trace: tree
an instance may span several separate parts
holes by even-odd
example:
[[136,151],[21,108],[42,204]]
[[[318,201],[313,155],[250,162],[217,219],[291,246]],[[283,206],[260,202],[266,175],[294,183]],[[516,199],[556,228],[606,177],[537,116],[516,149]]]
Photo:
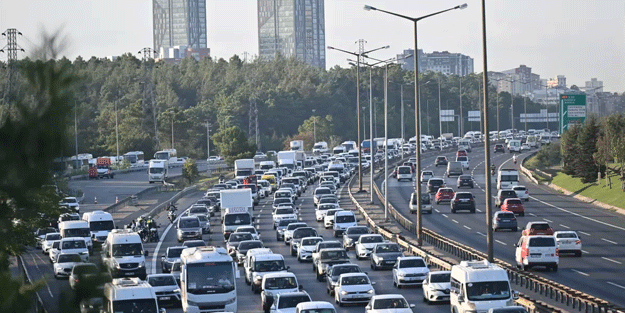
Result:
[[331,137],[334,133],[334,128],[333,117],[330,115],[326,115],[325,118],[317,116],[312,116],[304,121],[298,128],[298,134],[292,137],[288,137],[285,141],[285,146],[288,147],[291,140],[304,140],[305,151],[311,151],[314,144],[313,140],[329,142]]
[[196,162],[194,159],[187,159],[183,166],[182,170],[182,174],[189,184],[193,182],[199,175],[199,173]]
[[237,126],[234,126],[222,129],[215,135],[211,136],[213,141],[217,147],[219,151],[224,157],[227,164],[232,165],[236,159],[251,158],[256,150],[256,146],[249,141],[245,133]]
[[563,166],[562,168],[564,173],[572,176],[576,175],[576,171],[578,164],[579,159],[577,153],[580,149],[577,143],[577,138],[581,130],[581,126],[575,124],[562,134],[560,144]]
[[597,117],[591,114],[585,121],[578,135],[576,144],[579,148],[574,157],[577,158],[576,176],[581,178],[583,183],[589,183],[595,181],[599,170],[597,164],[593,158],[593,156],[597,151],[597,139],[600,130]]

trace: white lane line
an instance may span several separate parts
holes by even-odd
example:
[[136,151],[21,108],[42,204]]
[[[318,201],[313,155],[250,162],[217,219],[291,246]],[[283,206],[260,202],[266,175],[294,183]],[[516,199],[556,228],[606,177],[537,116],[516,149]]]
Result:
[[497,242],[505,246],[507,246],[507,244],[506,243],[499,240],[494,240]]
[[616,287],[623,289],[625,289],[625,286],[620,285],[609,281],[607,281],[607,283]]
[[607,226],[620,230],[625,231],[625,228],[614,225],[598,220],[585,216],[581,214],[570,211],[557,206],[541,200],[535,197],[531,196],[530,197],[530,198],[541,203],[556,209],[588,220]]
[[482,210],[478,209],[476,209],[476,211],[482,213]]
[[438,213],[439,213],[441,212],[437,209],[434,210]]
[[600,257],[603,259],[607,261],[614,262],[612,263],[618,264],[622,264],[622,262],[608,258],[604,257]]
[[180,216],[184,214],[186,210],[185,209],[182,213],[177,216],[173,223],[170,223],[160,237],[153,254],[152,256],[152,260],[151,264],[152,264],[150,271],[151,271],[151,274],[156,274],[156,264],[159,251],[162,244],[167,234],[174,224],[176,223]]
[[463,227],[469,230],[471,230],[471,228],[465,225],[463,225]]
[[457,220],[453,219],[452,220],[453,222],[458,224],[459,222]]
[[[39,267],[36,260],[35,261],[35,256],[40,257],[37,255],[29,252],[33,260],[35,266],[39,272],[43,275],[44,274]],[[46,286],[48,292],[51,298],[55,298],[54,297],[49,286],[47,282],[47,280],[43,279],[45,280],[43,280]]]
[[486,235],[480,232],[475,232],[478,234],[482,236],[486,237]]
[[571,228],[567,226],[562,224],[560,224],[558,225],[564,228],[569,229]]
[[536,217],[536,215],[532,213],[529,213],[527,214],[533,217]]
[[449,217],[445,214],[442,214],[442,217],[443,215],[446,219],[447,218]]
[[578,232],[586,236],[592,236],[590,235],[592,234],[588,233],[582,231],[580,231]]
[[589,252],[584,250],[580,250],[583,252],[581,253],[585,253],[588,254]]
[[548,222],[550,223],[554,222],[548,219],[543,218],[543,220]]
[[570,269],[573,271],[579,274],[587,277],[591,275],[588,274],[574,269]]
[[618,243],[611,240],[605,239],[606,238],[601,238],[601,240],[605,241],[612,244],[617,245]]

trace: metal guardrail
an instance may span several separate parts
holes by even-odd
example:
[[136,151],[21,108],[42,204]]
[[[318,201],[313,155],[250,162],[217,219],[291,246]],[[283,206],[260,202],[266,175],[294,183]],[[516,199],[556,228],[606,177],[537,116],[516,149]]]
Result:
[[[37,292],[35,292],[36,297],[34,297],[33,301],[34,307],[31,306],[31,309],[34,308],[34,312],[39,313],[47,313],[47,311],[43,302],[41,298]],[[20,269],[23,275],[25,285],[26,284],[32,284],[32,281],[27,271],[23,260],[21,255],[18,255],[17,258],[18,266]]]
[[[625,313],[625,308],[618,307],[607,301],[582,292],[540,276],[518,270],[515,266],[496,258],[495,263],[505,269],[508,273],[511,283],[521,286],[564,305],[568,308],[587,313]],[[449,239],[423,227],[423,240],[433,246],[449,253],[463,260],[487,259],[487,255],[480,251]],[[416,228],[415,223],[411,221],[398,211],[389,203],[389,213],[401,225],[413,234],[416,234]],[[382,202],[384,197],[375,183],[374,189],[378,197]],[[549,305],[545,304],[541,304],[542,310]],[[377,173],[376,178],[380,176],[383,173]],[[409,249],[413,250],[418,247],[412,247]],[[353,202],[356,200],[352,197]]]

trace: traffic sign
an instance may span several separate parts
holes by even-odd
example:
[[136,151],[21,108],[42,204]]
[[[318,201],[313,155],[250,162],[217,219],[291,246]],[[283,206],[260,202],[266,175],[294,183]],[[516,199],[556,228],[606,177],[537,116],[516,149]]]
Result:
[[571,127],[576,124],[583,124],[585,120],[587,112],[586,109],[586,94],[579,94],[575,93],[575,94],[568,93],[566,94],[560,94],[560,121],[559,130],[561,134],[563,133]]

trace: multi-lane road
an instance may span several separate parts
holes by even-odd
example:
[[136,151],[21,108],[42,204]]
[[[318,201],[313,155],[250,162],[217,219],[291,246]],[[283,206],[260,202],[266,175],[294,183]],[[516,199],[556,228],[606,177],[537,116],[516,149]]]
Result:
[[[526,212],[525,217],[517,217],[520,228],[530,221],[547,221],[554,230],[576,230],[582,239],[583,251],[581,258],[566,255],[560,257],[560,264],[558,272],[550,272],[537,269],[532,272],[571,287],[622,306],[625,305],[625,299],[622,295],[625,291],[625,216],[611,212],[557,193],[545,186],[537,186],[522,176],[521,183],[529,188],[530,200],[524,203]],[[463,212],[452,214],[448,203],[434,204],[434,213],[423,217],[425,227],[451,239],[480,250],[486,253],[485,178],[483,148],[476,148],[470,155],[470,172],[477,184],[473,190],[461,188],[472,192],[476,199],[477,214]],[[515,245],[520,237],[520,232],[499,231],[494,234],[494,252],[495,257],[515,265]],[[410,217],[408,203],[415,183],[399,182],[391,177],[389,181],[389,202],[405,216]],[[456,190],[456,177],[449,178],[444,175],[446,167],[434,167],[435,155],[423,159],[422,164],[423,170],[432,170],[436,176],[444,178],[447,186]],[[513,164],[510,153],[496,154],[491,153],[492,161],[499,167],[509,168],[518,166]],[[442,154],[451,160],[455,158],[455,150]],[[490,177],[493,182],[493,195],[497,194],[494,177]],[[376,183],[381,183],[382,177]],[[425,183],[422,188],[425,192]]]

